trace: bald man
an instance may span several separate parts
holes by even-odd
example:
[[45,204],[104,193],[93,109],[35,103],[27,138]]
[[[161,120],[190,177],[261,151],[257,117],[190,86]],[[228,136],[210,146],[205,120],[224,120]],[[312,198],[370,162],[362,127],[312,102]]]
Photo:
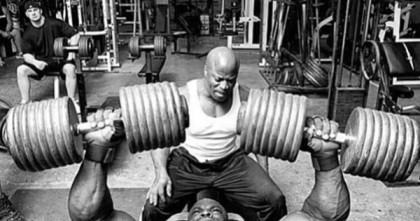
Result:
[[[142,212],[142,220],[165,221],[174,214],[180,212],[191,199],[196,199],[196,192],[212,187],[219,190],[225,198],[246,208],[241,211],[228,211],[240,214],[246,221],[264,220],[277,221],[287,213],[284,195],[266,173],[265,163],[260,166],[235,145],[236,133],[236,123],[240,102],[248,98],[248,90],[236,83],[239,69],[239,61],[231,50],[221,47],[212,50],[209,54],[205,65],[203,78],[188,82],[180,91],[187,99],[189,109],[190,125],[186,132],[186,141],[178,148],[171,152],[168,148],[155,150],[151,152],[156,174],[155,180],[147,195],[147,199]],[[135,220],[124,211],[115,210],[110,192],[107,186],[107,165],[112,159],[112,153],[118,142],[118,138],[123,137],[122,126],[117,124],[95,132],[88,133],[85,137],[88,144],[83,162],[71,189],[69,199],[69,209],[71,220]],[[305,202],[302,211],[291,214],[284,220],[293,220],[297,217],[303,220],[343,220],[347,217],[350,206],[348,190],[339,167],[335,143],[306,138],[308,141],[302,142],[305,148],[311,151],[314,164],[316,181],[313,190]],[[316,119],[307,123],[308,128],[316,128],[317,133],[327,140],[337,133],[337,125],[325,119],[320,120]],[[226,211],[209,213],[202,209],[194,215],[194,210],[190,211],[190,219],[213,220],[202,216],[213,216],[224,221]],[[90,122],[107,119],[119,119],[120,114],[99,111],[87,118]],[[198,203],[200,208],[217,208],[209,200]],[[248,213],[244,214],[245,209]]]
[[236,144],[236,128],[238,113],[242,101],[247,100],[249,89],[237,83],[240,63],[233,51],[225,47],[218,47],[211,50],[208,54],[204,69],[204,77],[187,82],[186,86],[180,88],[180,93],[186,97],[189,109],[190,124],[186,132],[186,141],[171,153],[169,149],[154,150],[151,153],[155,169],[155,180],[148,193],[146,203],[143,209],[143,221],[165,220],[172,215],[181,211],[184,207],[199,191],[210,187],[220,190],[225,197],[246,209],[247,215],[244,210],[232,211],[241,215],[247,220],[278,220],[287,213],[284,195],[278,187],[268,175],[266,161],[262,157],[258,157],[260,165],[244,153]]

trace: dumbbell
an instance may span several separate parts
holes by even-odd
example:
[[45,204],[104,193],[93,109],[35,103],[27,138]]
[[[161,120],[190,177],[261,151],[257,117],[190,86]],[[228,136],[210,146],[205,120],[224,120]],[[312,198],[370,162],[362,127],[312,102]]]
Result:
[[136,58],[137,58],[141,57],[141,53],[142,51],[149,52],[154,51],[155,56],[164,56],[166,53],[166,41],[165,37],[161,36],[154,36],[154,40],[153,44],[145,44],[142,40],[142,36],[134,36],[130,38],[129,45],[129,50],[131,57]]
[[[17,106],[10,109],[4,123],[1,127],[1,139],[9,151],[15,163],[20,169],[28,171],[38,171],[78,163],[82,160],[83,148],[81,135],[90,130],[102,127],[92,123],[80,123],[72,101],[67,97],[40,101]],[[188,125],[188,109],[185,98],[179,94],[178,90],[174,83],[162,82],[154,84],[138,85],[120,88],[120,96],[122,116],[129,148],[132,153],[153,149],[176,146],[185,140],[185,129]]]
[[[343,172],[375,179],[392,182],[405,180],[412,172],[419,157],[419,127],[416,121],[408,117],[359,107],[353,110],[349,117],[344,133],[339,133],[334,141],[341,143],[340,154],[340,164]],[[250,152],[294,162],[300,150],[302,139],[307,130],[305,126],[307,97],[268,90],[260,90],[252,89],[247,102],[242,103],[238,116],[237,131],[240,135],[240,145],[248,154]]]
[[61,58],[67,58],[69,52],[73,52],[78,53],[80,58],[91,58],[93,57],[94,49],[94,44],[92,38],[87,36],[81,36],[77,45],[74,46],[68,45],[68,38],[60,37],[55,39],[54,42],[53,47],[53,51],[55,56]]

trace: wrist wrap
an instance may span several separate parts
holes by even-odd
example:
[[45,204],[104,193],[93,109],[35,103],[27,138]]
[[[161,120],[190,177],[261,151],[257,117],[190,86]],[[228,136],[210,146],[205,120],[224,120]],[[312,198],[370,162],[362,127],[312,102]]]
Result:
[[85,159],[96,162],[101,163],[109,163],[113,161],[114,154],[115,150],[114,148],[107,148],[99,146],[93,145],[88,145],[85,155]]
[[333,155],[335,156],[323,157],[316,157],[312,156],[312,163],[315,170],[320,171],[329,171],[339,166],[338,157],[337,155]]

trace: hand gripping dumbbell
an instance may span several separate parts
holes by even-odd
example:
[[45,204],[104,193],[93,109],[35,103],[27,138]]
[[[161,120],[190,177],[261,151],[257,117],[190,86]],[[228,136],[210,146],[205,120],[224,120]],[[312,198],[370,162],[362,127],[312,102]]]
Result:
[[54,55],[59,58],[67,58],[69,52],[73,52],[78,53],[78,54],[81,59],[88,58],[92,58],[95,49],[94,48],[94,44],[92,38],[87,36],[81,36],[77,45],[72,46],[68,44],[68,38],[66,38],[60,37],[55,39],[54,42],[53,47]]
[[[82,160],[83,148],[81,135],[88,131],[103,127],[107,123],[101,122],[95,123],[79,122],[73,103],[67,96],[62,98],[40,101],[17,106],[9,110],[3,124],[0,125],[1,133],[0,140],[8,149],[14,161],[20,169],[30,171],[38,171],[78,163]],[[162,82],[162,83],[138,85],[121,88],[120,93],[122,116],[129,148],[132,153],[153,149],[176,146],[185,140],[185,129],[188,125],[188,109],[185,98],[179,94],[178,90],[174,83]]]
[[[355,108],[350,115],[344,133],[339,133],[334,141],[341,143],[340,156],[342,170],[346,173],[392,182],[405,180],[412,172],[419,158],[419,127],[417,122],[409,117],[373,110],[361,108]],[[240,145],[247,153],[251,152],[294,162],[301,146],[302,139],[307,130],[305,126],[306,116],[306,97],[268,90],[256,90],[252,89],[247,102],[242,105],[238,116],[237,133],[241,135],[240,140]]]

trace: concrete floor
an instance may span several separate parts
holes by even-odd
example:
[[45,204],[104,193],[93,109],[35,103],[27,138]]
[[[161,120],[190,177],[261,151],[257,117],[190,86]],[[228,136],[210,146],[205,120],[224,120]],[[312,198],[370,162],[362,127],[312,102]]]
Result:
[[[345,174],[345,178],[350,189],[352,206],[349,220],[364,221],[380,221],[420,220],[420,188],[416,186],[409,186],[394,188],[387,187],[384,183],[370,179]],[[22,171],[17,168],[10,156],[6,153],[0,152],[0,180],[4,191],[10,196],[19,190],[44,189],[69,189],[80,165],[78,164],[35,173]],[[314,176],[309,153],[302,152],[294,163],[270,159],[270,174],[286,195],[289,211],[294,211],[300,209],[314,182]],[[117,153],[116,158],[110,168],[108,184],[113,189],[147,189],[152,184],[154,177],[153,166],[149,152],[130,154],[126,148],[121,148]],[[112,73],[86,73],[86,84],[88,105],[100,105],[109,96],[118,96],[118,89],[123,86],[144,83],[144,79],[137,77],[137,73],[144,63],[144,55],[141,59],[134,61],[123,61],[121,68],[114,69]],[[161,81],[171,81],[180,86],[184,85],[187,81],[201,76],[205,59],[187,55],[173,55],[168,52],[166,63],[161,74]],[[258,72],[259,51],[237,51],[242,63],[240,73],[239,82],[253,88],[266,88],[267,84]],[[20,62],[13,58],[8,58],[6,67],[0,67],[0,97],[15,105],[19,102],[20,97],[17,87],[15,72],[16,65]],[[65,203],[57,205],[63,199],[45,201],[36,211],[26,209],[24,215],[31,220],[69,220]],[[32,84],[32,96],[34,100],[39,100],[51,98],[53,94],[52,79],[48,78]],[[310,97],[308,105],[309,109],[308,115],[318,114],[327,115],[327,97]],[[215,46],[226,44],[218,39],[200,37],[193,50],[202,53]],[[47,212],[49,207],[58,207],[64,210],[59,217],[52,218]],[[124,208],[124,203],[133,202],[125,200],[115,202],[115,208]],[[139,214],[138,209],[130,213],[136,218]],[[26,202],[16,200],[15,205],[23,204]],[[65,91],[63,81],[60,90]],[[122,54],[127,51],[123,46]],[[36,201],[38,199],[24,199]],[[140,208],[142,204],[134,206]]]

